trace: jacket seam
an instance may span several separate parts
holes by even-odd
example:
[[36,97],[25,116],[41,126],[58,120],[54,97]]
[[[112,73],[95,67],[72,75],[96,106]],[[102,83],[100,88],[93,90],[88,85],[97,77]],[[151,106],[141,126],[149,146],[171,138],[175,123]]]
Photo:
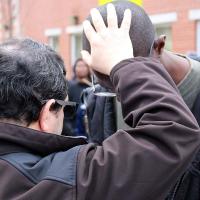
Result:
[[[13,167],[25,177],[32,183],[35,185],[44,180],[49,180],[57,182],[73,187],[73,185],[72,185],[68,183],[67,183],[61,179],[55,176],[51,176],[51,177],[49,176],[44,177],[46,178],[39,180],[41,181],[32,180],[35,179],[35,177],[31,175],[33,178],[33,179],[32,179],[26,175],[23,171],[18,168],[11,162],[8,162],[10,161],[2,158],[0,158],[0,160],[2,160],[6,162]],[[58,180],[56,180],[52,178],[56,178]],[[17,162],[13,161],[14,162],[16,163]]]
[[77,158],[76,172],[76,184],[74,185],[76,185],[75,189],[76,187],[75,196],[76,196],[75,200],[79,199],[78,198],[78,191],[77,193],[78,187],[78,182],[77,184],[78,180],[77,182],[78,176],[78,169],[80,161],[79,157],[81,153],[82,152],[84,147],[86,146],[82,145],[79,149],[77,153],[77,156],[76,160]]

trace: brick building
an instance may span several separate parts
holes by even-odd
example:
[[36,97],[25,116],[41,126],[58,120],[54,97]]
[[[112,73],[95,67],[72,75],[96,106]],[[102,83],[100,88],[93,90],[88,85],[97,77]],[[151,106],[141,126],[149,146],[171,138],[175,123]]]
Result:
[[151,19],[157,30],[158,34],[167,33],[169,41],[168,44],[168,48],[171,50],[182,53],[197,52],[200,56],[200,0],[164,0],[160,1],[148,0],[143,0],[143,4],[145,9],[151,17]]
[[[0,42],[10,37],[17,36],[27,36],[49,44],[61,54],[65,61],[68,71],[68,78],[70,78],[72,74],[72,64],[76,58],[80,56],[82,27],[81,23],[89,13],[89,11],[92,7],[96,7],[101,0],[74,0],[72,1],[66,0],[0,0]],[[182,53],[197,52],[200,54],[200,0],[164,0],[160,1],[150,0],[138,0],[142,2],[144,8],[150,16],[151,19],[156,28],[158,35],[165,33],[167,36],[167,49],[175,51]]]

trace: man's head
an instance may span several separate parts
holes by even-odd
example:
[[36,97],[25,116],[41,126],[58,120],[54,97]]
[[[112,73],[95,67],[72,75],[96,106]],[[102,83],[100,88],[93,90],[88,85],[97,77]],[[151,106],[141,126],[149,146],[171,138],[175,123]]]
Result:
[[[155,41],[155,30],[153,25],[149,17],[143,9],[135,4],[127,1],[117,1],[112,3],[115,7],[118,19],[118,26],[120,26],[124,15],[124,11],[127,9],[130,9],[132,13],[132,19],[129,33],[130,37],[133,47],[133,52],[135,57],[140,56],[146,57],[150,55],[150,53],[154,54],[155,56],[155,52],[159,52],[160,53],[164,46],[163,39],[164,38],[158,38],[160,39]],[[95,72],[96,75],[101,85],[108,88],[112,88],[110,81],[108,77],[97,72]],[[106,25],[107,25],[107,5],[104,5],[97,8],[100,12]],[[86,51],[90,52],[90,45],[84,33],[83,34],[83,50],[88,50]],[[92,20],[90,15],[88,19],[93,25]],[[150,52],[155,49],[156,51]]]
[[[134,56],[145,56],[143,57],[149,56],[155,37],[155,31],[151,21],[145,11],[140,7],[133,3],[126,1],[117,1],[112,3],[115,7],[118,19],[118,26],[120,26],[124,15],[124,12],[126,9],[130,9],[132,13],[132,18],[130,30],[129,34],[132,42],[133,48]],[[107,25],[107,11],[106,9],[107,5],[104,5],[97,8],[100,12],[106,25]],[[90,45],[84,33],[83,35],[83,49],[89,51],[90,53]],[[92,22],[91,17],[90,15],[87,19],[91,22]]]
[[[62,107],[56,106],[55,99],[65,100],[67,93],[67,88],[65,76],[65,72],[63,60],[61,58],[57,53],[47,46],[34,41],[30,39],[23,39],[19,40],[12,40],[0,45],[0,121],[12,123],[37,129],[47,132],[51,132],[56,133],[61,131],[62,127],[62,118],[63,113],[61,113]],[[55,119],[61,119],[60,125],[54,126],[59,122]]]

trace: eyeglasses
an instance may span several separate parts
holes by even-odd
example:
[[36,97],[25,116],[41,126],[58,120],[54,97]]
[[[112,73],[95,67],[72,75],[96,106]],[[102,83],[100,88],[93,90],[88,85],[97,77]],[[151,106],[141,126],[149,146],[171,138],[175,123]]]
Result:
[[[67,119],[73,118],[75,116],[78,106],[78,104],[76,102],[66,101],[55,99],[55,103],[52,105],[52,109],[55,109],[61,106],[63,107],[64,113],[64,117]],[[50,100],[44,100],[40,102],[43,104],[45,104]]]

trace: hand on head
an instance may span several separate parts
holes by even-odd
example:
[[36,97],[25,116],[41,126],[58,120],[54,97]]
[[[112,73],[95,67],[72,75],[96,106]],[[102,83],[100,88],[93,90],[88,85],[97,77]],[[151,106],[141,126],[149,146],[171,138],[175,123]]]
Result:
[[129,34],[129,32],[131,21],[131,12],[128,8],[124,13],[124,17],[120,27],[118,27],[118,23],[115,8],[112,4],[108,4],[107,9],[107,15],[108,27],[106,27],[101,15],[97,9],[92,9],[91,12],[92,19],[95,29],[92,26],[90,22],[86,20],[83,24],[84,31],[88,40],[89,40],[91,48],[91,54],[87,51],[83,50],[81,53],[84,60],[92,69],[99,72],[103,74],[109,75],[113,67],[122,60],[127,59],[133,57],[133,49]]

